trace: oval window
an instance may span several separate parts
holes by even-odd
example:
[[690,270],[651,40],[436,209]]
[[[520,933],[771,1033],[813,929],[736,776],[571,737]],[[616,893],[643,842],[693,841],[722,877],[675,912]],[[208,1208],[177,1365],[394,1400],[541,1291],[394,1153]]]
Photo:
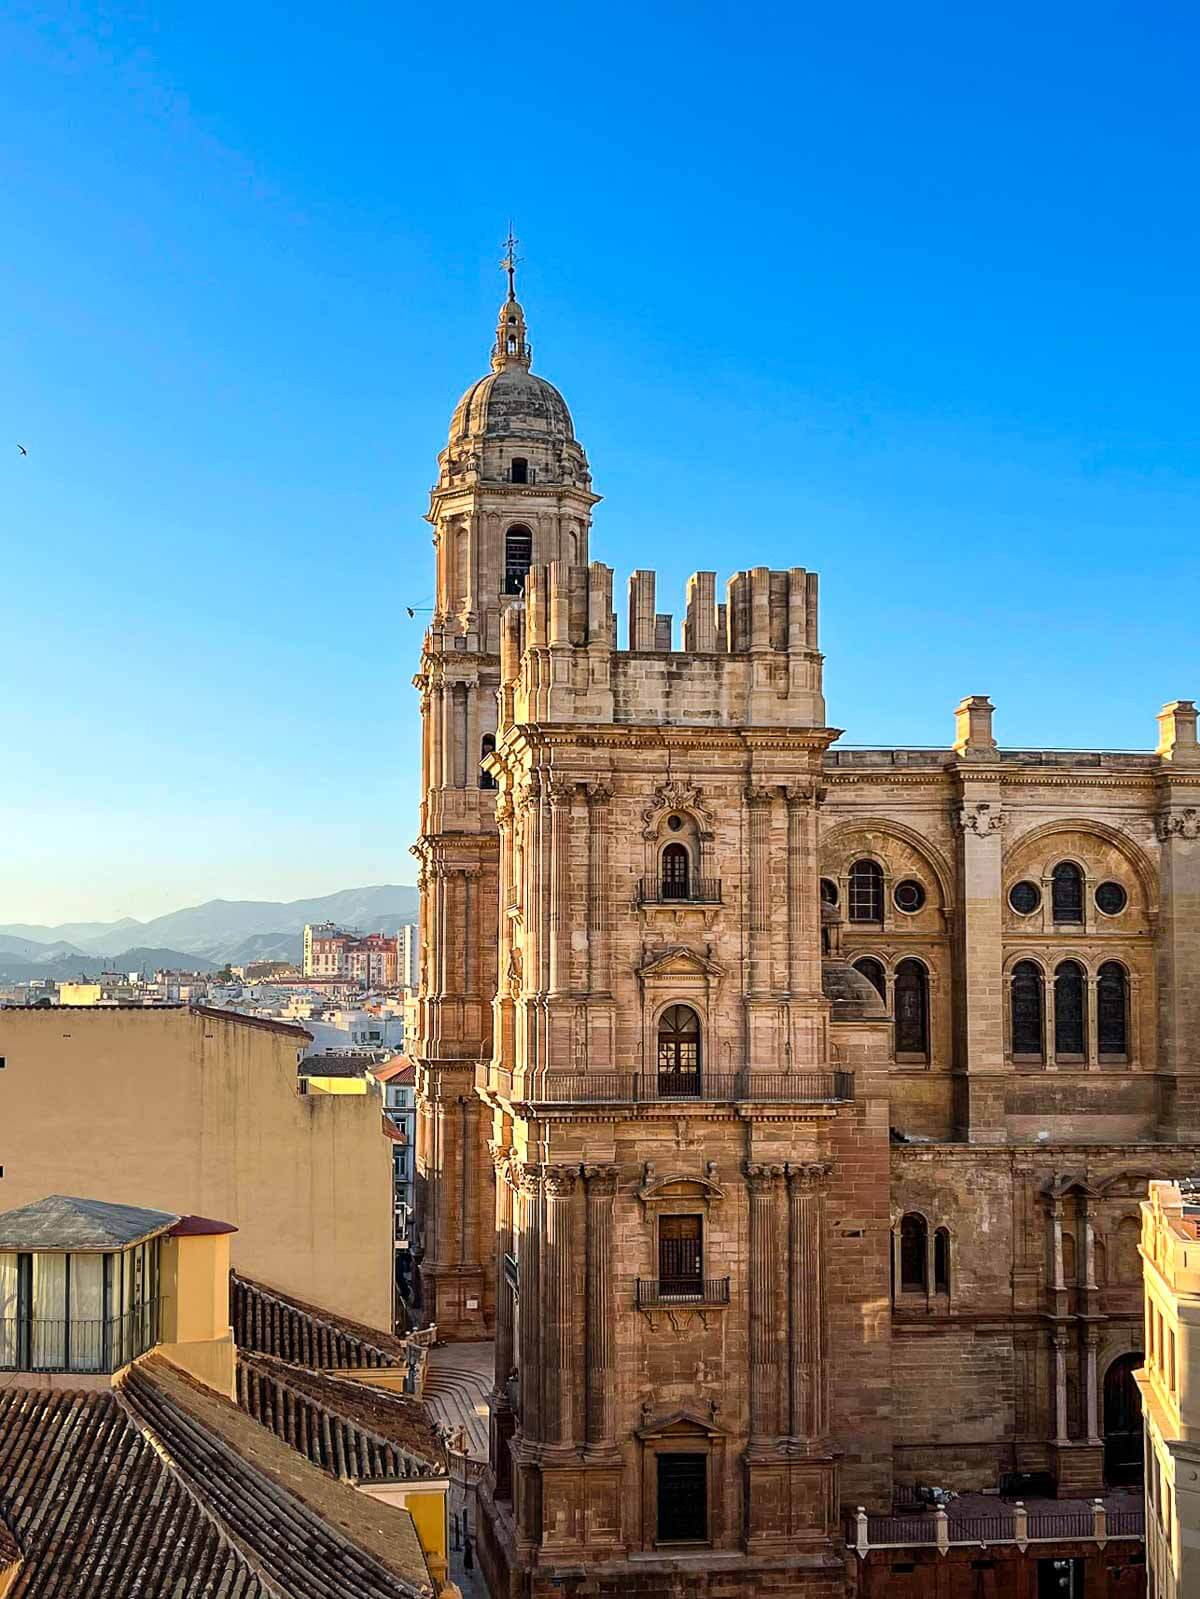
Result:
[[820,883],[820,897],[823,903],[836,907],[839,901],[839,893],[837,885],[831,878],[821,878]]
[[1009,894],[1009,905],[1019,915],[1030,915],[1039,907],[1041,900],[1041,892],[1037,885],[1030,881],[1021,881],[1013,886]]
[[925,902],[925,891],[919,882],[910,879],[902,881],[896,885],[893,896],[896,906],[903,912],[912,914],[920,910]]
[[1114,881],[1104,881],[1095,890],[1095,901],[1101,912],[1110,916],[1119,914],[1127,905],[1127,894],[1122,885]]

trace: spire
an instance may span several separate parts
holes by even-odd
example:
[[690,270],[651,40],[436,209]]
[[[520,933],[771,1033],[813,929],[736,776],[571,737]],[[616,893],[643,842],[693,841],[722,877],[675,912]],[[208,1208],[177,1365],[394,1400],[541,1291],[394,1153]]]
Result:
[[510,217],[508,236],[505,242],[506,253],[501,263],[501,268],[507,273],[509,285],[508,294],[508,301],[515,301],[515,272],[520,259],[515,256],[515,248],[519,241],[513,233],[512,221]]
[[519,240],[515,237],[510,220],[508,236],[505,242],[505,254],[500,264],[508,279],[508,294],[500,309],[496,342],[492,351],[492,367],[494,372],[515,366],[529,368],[531,361],[531,348],[527,340],[524,312],[515,295],[515,274],[519,259],[514,252]]

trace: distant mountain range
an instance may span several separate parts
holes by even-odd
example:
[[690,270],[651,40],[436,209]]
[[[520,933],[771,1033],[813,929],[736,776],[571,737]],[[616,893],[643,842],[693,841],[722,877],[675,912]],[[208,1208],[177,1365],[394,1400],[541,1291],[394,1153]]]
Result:
[[391,932],[417,917],[418,889],[407,885],[375,885],[292,902],[214,900],[142,922],[127,917],[110,923],[86,922],[46,926],[31,924],[0,924],[0,978],[16,982],[40,975],[63,980],[105,969],[131,971],[166,966],[205,970],[257,960],[301,959],[303,926],[325,920],[367,931]]

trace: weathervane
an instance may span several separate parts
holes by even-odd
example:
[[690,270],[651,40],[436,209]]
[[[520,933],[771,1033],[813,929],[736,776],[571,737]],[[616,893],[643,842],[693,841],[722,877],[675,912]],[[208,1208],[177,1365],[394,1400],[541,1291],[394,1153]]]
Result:
[[515,300],[515,271],[520,259],[515,254],[515,248],[519,241],[513,233],[512,222],[510,218],[508,236],[505,242],[506,253],[501,262],[501,269],[507,271],[509,282],[508,300]]

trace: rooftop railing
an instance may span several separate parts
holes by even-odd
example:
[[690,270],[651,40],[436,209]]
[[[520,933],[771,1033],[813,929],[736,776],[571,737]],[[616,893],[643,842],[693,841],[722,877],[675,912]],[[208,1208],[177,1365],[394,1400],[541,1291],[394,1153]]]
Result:
[[863,1508],[847,1524],[847,1542],[864,1558],[870,1550],[935,1547],[944,1552],[955,1545],[1061,1543],[1094,1541],[1101,1543],[1118,1539],[1145,1539],[1145,1512],[1137,1506],[1110,1509],[1098,1498],[1085,1510],[1027,1509],[1021,1500],[984,1514],[959,1513],[938,1509],[912,1515],[868,1516]]

